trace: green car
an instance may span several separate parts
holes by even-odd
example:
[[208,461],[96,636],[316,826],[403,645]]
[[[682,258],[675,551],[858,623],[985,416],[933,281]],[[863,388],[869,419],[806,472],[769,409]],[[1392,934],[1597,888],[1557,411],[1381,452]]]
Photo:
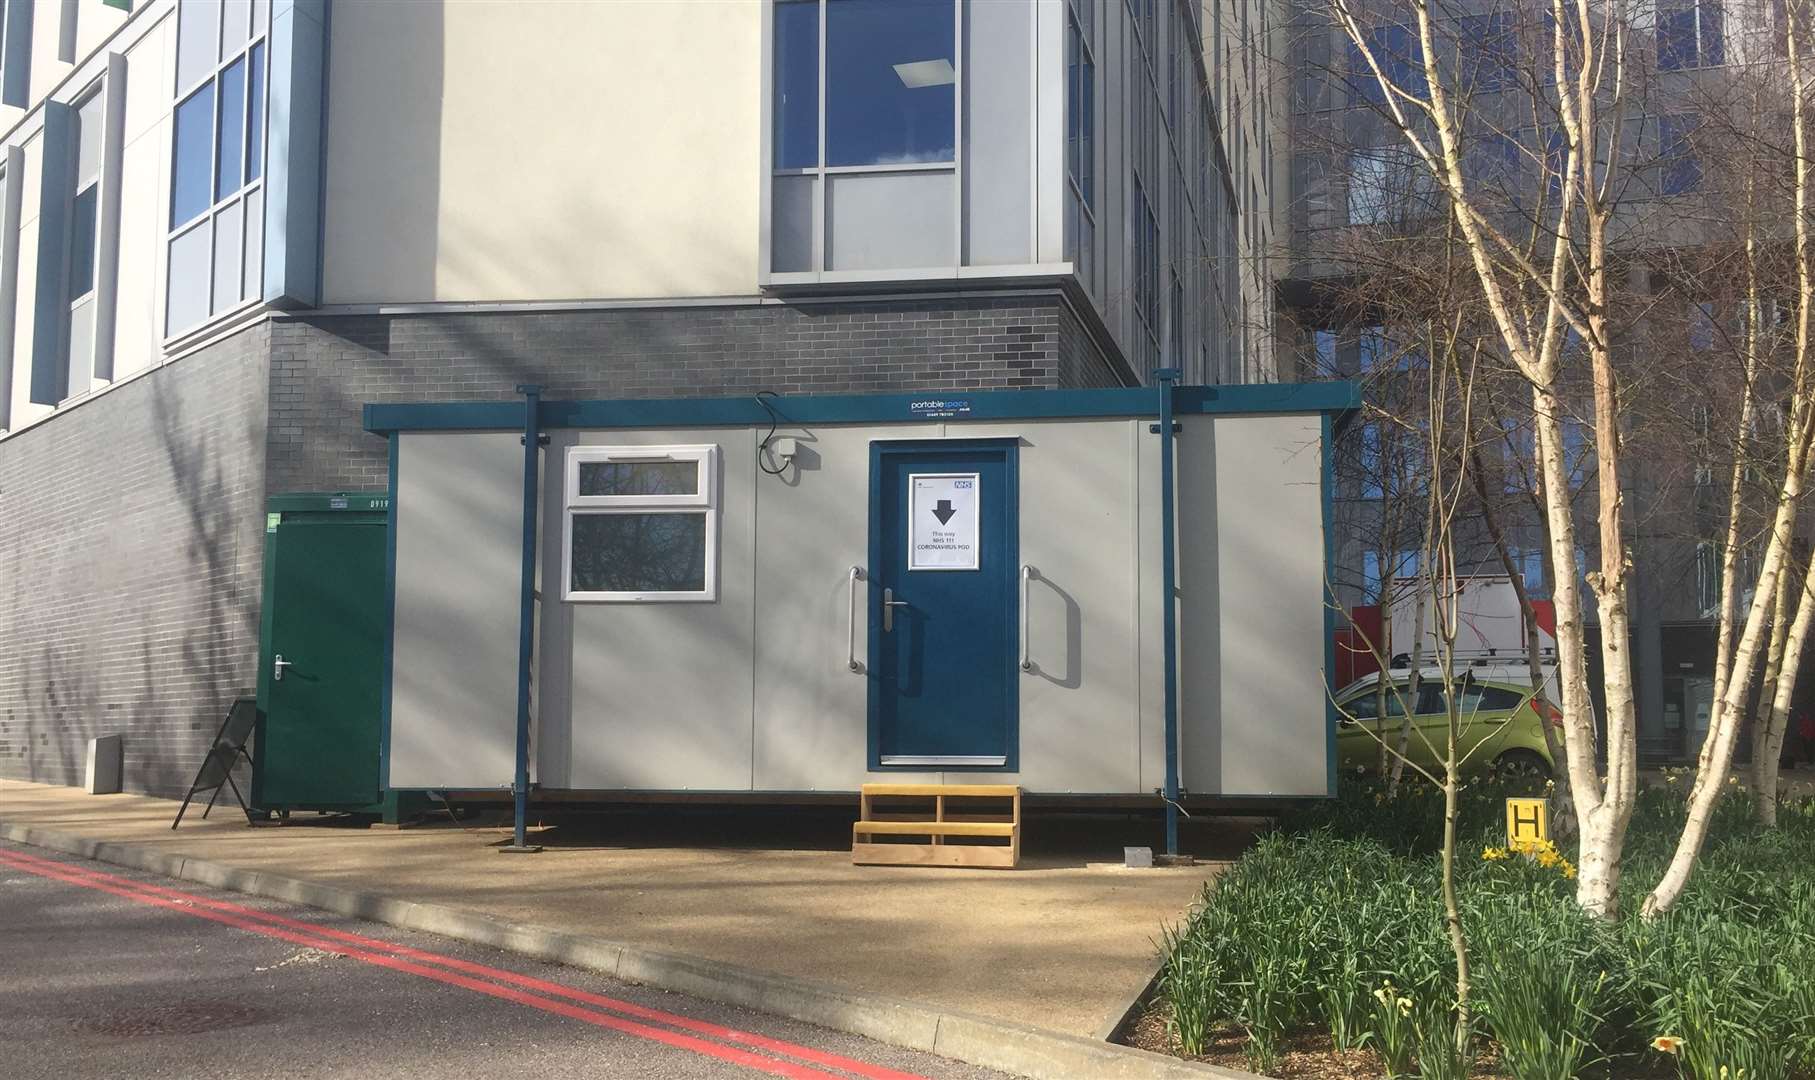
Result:
[[[1561,714],[1541,696],[1534,696],[1525,667],[1471,668],[1457,674],[1459,741],[1465,771],[1480,771],[1488,767],[1549,777],[1554,764],[1545,742],[1542,724],[1561,725]],[[1410,671],[1398,669],[1390,671],[1384,718],[1377,713],[1379,673],[1368,675],[1340,691],[1337,697],[1339,719],[1337,745],[1339,766],[1348,769],[1375,767],[1380,757],[1379,743],[1371,733],[1377,731],[1395,748],[1410,695]],[[1448,717],[1440,669],[1428,668],[1420,677],[1407,746],[1407,759],[1429,770],[1439,771],[1446,744]]]

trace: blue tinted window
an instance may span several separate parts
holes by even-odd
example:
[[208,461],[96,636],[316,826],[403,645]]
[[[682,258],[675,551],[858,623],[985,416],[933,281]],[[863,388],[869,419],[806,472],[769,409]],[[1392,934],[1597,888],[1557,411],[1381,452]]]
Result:
[[1516,84],[1517,38],[1508,13],[1500,12],[1487,15],[1466,16],[1462,21],[1459,47],[1462,54],[1465,88],[1483,92],[1495,92]]
[[1662,163],[1661,189],[1663,194],[1670,195],[1682,194],[1695,191],[1699,186],[1702,173],[1691,142],[1696,123],[1692,116],[1667,116],[1660,119],[1660,155]]
[[91,184],[76,195],[73,202],[70,229],[70,254],[67,296],[72,301],[81,298],[93,290],[95,278],[95,236],[98,184]]
[[[1426,95],[1421,44],[1408,27],[1397,25],[1383,25],[1370,30],[1365,34],[1369,53],[1389,80],[1402,91],[1421,98]],[[1366,56],[1352,40],[1348,46],[1351,91],[1364,101],[1383,105],[1386,96]]]
[[955,0],[835,0],[826,7],[826,165],[849,166],[953,161],[955,136]]
[[818,149],[819,4],[814,0],[803,1],[777,4],[775,14],[773,90],[775,166],[779,168],[806,168],[818,165]]
[[1315,370],[1317,374],[1328,377],[1337,373],[1337,336],[1333,331],[1318,330],[1313,333],[1313,351]]
[[1721,7],[1717,0],[1704,0],[1699,6],[1700,16],[1700,61],[1705,66],[1716,66],[1724,63],[1724,38]]
[[211,190],[213,153],[214,87],[211,81],[176,107],[175,114],[174,159],[172,173],[172,228],[192,219],[212,205]]
[[1695,11],[1693,4],[1685,7],[1660,10],[1657,15],[1656,30],[1659,67],[1664,70],[1674,70],[1696,66],[1697,60]]
[[1068,153],[1070,172],[1085,205],[1094,209],[1094,64],[1084,43],[1082,31],[1074,15],[1068,27]]
[[249,71],[247,121],[246,177],[248,181],[257,179],[262,175],[264,92],[264,44],[260,43],[252,48],[249,55]]
[[218,200],[236,191],[242,185],[245,123],[245,83],[246,63],[242,58],[225,69],[219,79],[219,149],[214,198]]

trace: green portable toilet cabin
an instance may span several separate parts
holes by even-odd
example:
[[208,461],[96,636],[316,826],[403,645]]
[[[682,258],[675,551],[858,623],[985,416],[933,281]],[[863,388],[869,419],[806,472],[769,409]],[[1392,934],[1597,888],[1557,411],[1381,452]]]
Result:
[[268,813],[308,810],[372,813],[395,819],[396,807],[381,786],[382,719],[387,611],[386,571],[389,499],[385,492],[280,494],[268,498],[265,537],[257,721],[252,788],[253,807]]

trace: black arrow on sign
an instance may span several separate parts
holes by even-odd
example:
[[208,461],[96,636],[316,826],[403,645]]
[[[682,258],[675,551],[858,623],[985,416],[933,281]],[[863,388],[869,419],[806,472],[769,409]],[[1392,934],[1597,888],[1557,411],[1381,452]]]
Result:
[[946,524],[957,512],[948,499],[940,499],[932,511],[942,525]]

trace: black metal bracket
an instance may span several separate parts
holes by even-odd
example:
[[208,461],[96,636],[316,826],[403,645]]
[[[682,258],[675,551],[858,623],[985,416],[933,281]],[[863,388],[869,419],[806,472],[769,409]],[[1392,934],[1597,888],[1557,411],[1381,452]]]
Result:
[[[1159,434],[1161,425],[1157,422],[1149,423],[1149,432],[1153,434]],[[1182,426],[1179,421],[1174,421],[1172,425],[1172,429],[1175,434],[1182,432]]]

